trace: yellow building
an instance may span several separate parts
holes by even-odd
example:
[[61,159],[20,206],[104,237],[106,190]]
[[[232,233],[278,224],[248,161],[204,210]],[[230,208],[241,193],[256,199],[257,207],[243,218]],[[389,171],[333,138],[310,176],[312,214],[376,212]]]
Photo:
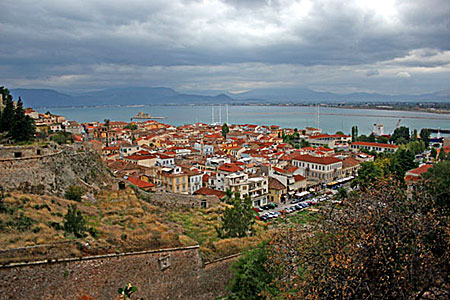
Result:
[[282,195],[286,196],[287,194],[287,188],[280,181],[275,178],[269,177],[268,187],[269,191],[269,201],[272,202],[278,203],[282,202]]
[[182,172],[180,167],[176,166],[174,167],[164,167],[160,169],[157,173],[157,178],[156,178],[158,185],[162,187],[165,192],[174,193],[189,194],[188,179],[188,175]]

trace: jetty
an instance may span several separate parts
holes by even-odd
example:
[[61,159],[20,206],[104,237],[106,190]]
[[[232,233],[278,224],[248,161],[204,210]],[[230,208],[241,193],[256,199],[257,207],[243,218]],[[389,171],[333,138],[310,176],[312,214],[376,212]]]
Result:
[[140,112],[138,112],[135,116],[131,118],[131,122],[134,119],[145,119],[143,120],[152,119],[165,119],[168,117],[158,117],[152,116],[148,113]]

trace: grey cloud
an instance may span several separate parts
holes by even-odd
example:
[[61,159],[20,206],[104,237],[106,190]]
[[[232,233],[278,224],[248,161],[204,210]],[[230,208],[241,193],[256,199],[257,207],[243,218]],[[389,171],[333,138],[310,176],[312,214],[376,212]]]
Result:
[[[378,70],[378,65],[386,62],[384,68],[400,66],[411,67],[444,67],[450,64],[450,59],[445,53],[449,50],[448,31],[449,26],[448,1],[409,1],[397,5],[398,13],[392,20],[383,18],[371,9],[360,8],[359,1],[312,1],[310,6],[307,1],[231,0],[203,2],[182,0],[174,1],[106,1],[44,1],[35,2],[6,0],[0,3],[1,16],[0,71],[3,78],[18,85],[37,83],[59,86],[69,84],[70,80],[79,80],[77,84],[97,84],[102,87],[112,80],[121,80],[107,73],[128,66],[134,70],[151,69],[153,74],[180,66],[197,66],[198,73],[187,75],[196,77],[195,87],[200,89],[208,69],[218,65],[222,71],[213,78],[207,77],[209,86],[222,86],[220,80],[227,80],[226,86],[239,85],[239,79],[247,85],[270,84],[259,77],[262,73],[274,84],[281,84],[287,80],[291,84],[296,84],[295,80],[285,78],[280,74],[270,74],[271,66],[278,71],[289,65],[296,70],[318,66],[326,66],[334,70],[343,67],[356,68],[360,65],[365,65],[360,76],[373,78],[386,73],[371,74],[372,70]],[[128,72],[121,69],[124,84],[134,85],[134,81],[153,85],[156,75]],[[185,78],[183,71],[177,74],[171,73],[157,82],[161,85],[193,86],[192,78]],[[256,64],[265,66],[257,71],[250,67],[244,78],[227,68],[220,67],[234,65],[247,66]],[[340,73],[349,83],[364,82],[353,77]],[[97,70],[92,66],[115,66],[106,72]],[[36,82],[29,78],[40,78]],[[398,69],[392,76],[402,71]]]

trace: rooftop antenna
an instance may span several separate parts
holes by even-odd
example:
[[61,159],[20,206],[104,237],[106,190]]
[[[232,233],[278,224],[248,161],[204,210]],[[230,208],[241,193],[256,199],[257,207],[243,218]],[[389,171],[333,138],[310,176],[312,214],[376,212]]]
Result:
[[229,117],[228,104],[226,104],[226,116],[227,124],[229,124]]
[[317,129],[320,129],[320,113],[319,108],[320,108],[319,104],[317,104],[317,108],[316,121],[316,125]]
[[219,103],[219,124],[222,124],[222,118],[221,120],[222,115],[221,110],[221,106]]

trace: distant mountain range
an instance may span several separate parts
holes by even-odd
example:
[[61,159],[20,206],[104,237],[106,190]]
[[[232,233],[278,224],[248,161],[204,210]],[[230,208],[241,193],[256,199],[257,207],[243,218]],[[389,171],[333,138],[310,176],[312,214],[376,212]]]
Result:
[[366,93],[339,94],[326,92],[319,92],[303,88],[259,89],[237,94],[224,93],[213,96],[180,93],[170,88],[160,87],[129,87],[125,88],[113,88],[76,95],[71,95],[48,89],[27,89],[19,88],[10,90],[16,100],[20,95],[26,107],[34,107],[86,106],[101,105],[161,105],[202,104],[226,104],[277,103],[304,103],[327,102],[361,102],[366,101],[375,102],[400,101],[417,102],[421,101],[450,102],[450,90],[420,95],[389,95]]

